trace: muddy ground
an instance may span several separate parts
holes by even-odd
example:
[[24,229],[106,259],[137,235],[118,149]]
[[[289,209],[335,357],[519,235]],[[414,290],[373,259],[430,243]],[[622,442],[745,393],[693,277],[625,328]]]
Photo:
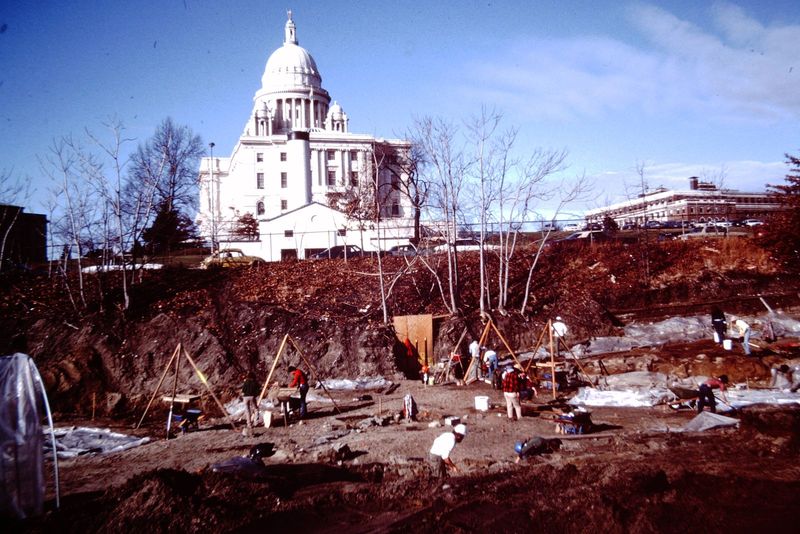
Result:
[[[383,324],[374,260],[281,263],[238,271],[169,270],[143,274],[132,291],[130,309],[123,311],[115,275],[84,279],[86,305],[79,304],[76,279],[7,277],[0,286],[0,343],[4,353],[14,350],[32,354],[42,373],[59,425],[101,426],[153,438],[149,444],[121,453],[81,457],[61,463],[62,509],[12,527],[26,531],[274,531],[331,531],[550,531],[671,532],[717,528],[738,531],[793,531],[799,490],[800,411],[795,408],[754,407],[740,411],[740,428],[691,434],[673,432],[694,415],[657,408],[593,409],[592,417],[599,431],[583,436],[557,436],[548,416],[551,399],[542,392],[519,423],[504,418],[502,395],[483,383],[427,387],[402,375],[394,332]],[[548,251],[535,271],[527,310],[519,312],[531,258],[523,255],[513,268],[509,309],[490,313],[513,348],[532,347],[547,320],[559,313],[570,326],[570,343],[615,333],[628,321],[707,313],[710,305],[719,304],[727,313],[763,314],[762,296],[774,307],[789,310],[798,303],[798,276],[777,266],[766,252],[728,240],[723,243],[662,243],[651,248],[610,246]],[[155,407],[141,430],[132,429],[177,342],[188,348],[224,402],[236,396],[242,371],[253,371],[261,381],[269,371],[284,332],[296,339],[322,376],[348,378],[382,375],[400,385],[392,391],[334,393],[342,414],[317,390],[308,420],[266,429],[247,439],[213,416],[203,422],[201,430],[167,441],[164,436],[165,405]],[[799,357],[794,339],[760,348],[752,358],[720,349],[709,341],[676,344],[602,357],[610,373],[649,369],[689,377],[724,373],[753,387],[765,387],[770,367]],[[386,258],[387,277],[401,273],[388,300],[389,315],[428,313],[435,315],[435,358],[449,353],[464,327],[475,337],[483,327],[477,311],[477,257],[465,253],[462,263],[462,310],[448,315],[429,268],[397,258]],[[453,454],[462,471],[444,482],[431,478],[424,460],[431,443],[444,428],[428,426],[449,415],[463,418],[470,432]],[[272,442],[277,452],[265,460],[266,467],[255,479],[212,473],[210,465],[246,453],[254,443]],[[561,438],[562,448],[515,466],[514,442],[533,435]],[[414,396],[422,412],[417,423],[393,422],[407,392]],[[489,395],[495,407],[486,414],[474,410],[475,395]],[[287,363],[297,363],[297,353],[278,365],[279,380],[285,380]],[[200,402],[208,415],[219,413],[207,394]],[[184,365],[179,381],[191,384],[193,371]],[[584,362],[589,373],[601,372],[594,358]]]
[[[391,393],[369,392],[372,400],[363,400],[364,392],[335,393],[339,414],[321,390],[313,391],[309,417],[301,423],[292,420],[289,427],[256,428],[253,438],[231,430],[221,418],[203,423],[202,429],[166,442],[161,425],[154,423],[134,434],[150,435],[155,441],[125,452],[61,461],[62,509],[23,526],[28,531],[98,531],[293,531],[299,520],[308,532],[556,531],[573,532],[600,529],[605,532],[681,532],[708,528],[709,523],[729,531],[796,531],[793,522],[800,490],[800,408],[753,407],[739,411],[740,428],[686,434],[677,432],[695,413],[664,408],[594,408],[591,415],[597,430],[583,436],[556,435],[545,393],[527,405],[521,422],[507,419],[502,394],[486,384],[427,386],[407,380]],[[442,482],[431,477],[425,458],[433,439],[447,427],[438,426],[444,416],[457,415],[468,425],[468,435],[452,455],[462,471]],[[264,460],[266,467],[257,477],[212,473],[210,465],[247,452],[253,444],[272,442],[277,452]],[[515,441],[536,435],[562,440],[560,450],[516,464],[513,448]],[[406,392],[414,395],[421,412],[417,422],[394,421]],[[474,396],[489,395],[493,406],[487,413],[474,410]],[[130,426],[113,421],[76,421],[72,424],[105,424],[130,434]]]

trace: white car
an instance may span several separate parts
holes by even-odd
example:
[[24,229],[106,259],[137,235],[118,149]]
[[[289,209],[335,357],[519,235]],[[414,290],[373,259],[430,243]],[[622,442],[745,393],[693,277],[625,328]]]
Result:
[[[481,247],[478,240],[465,238],[463,239],[457,239],[454,243],[457,251],[479,251]],[[446,252],[451,245],[452,244],[444,243],[433,248],[433,252]],[[484,243],[484,250],[491,250],[498,249],[498,246]]]
[[744,226],[752,227],[759,226],[764,224],[763,221],[756,219],[748,219],[743,221]]
[[575,223],[571,223],[563,226],[563,231],[568,232],[577,232],[581,230],[582,229],[582,225]]

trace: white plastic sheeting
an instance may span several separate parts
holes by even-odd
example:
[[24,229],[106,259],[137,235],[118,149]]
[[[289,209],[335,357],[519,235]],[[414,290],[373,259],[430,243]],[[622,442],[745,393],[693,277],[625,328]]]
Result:
[[[766,390],[762,389],[756,390],[752,389],[750,390],[729,390],[726,392],[729,404],[735,408],[740,408],[746,406],[757,404],[786,405],[791,404],[800,404],[800,393],[793,393],[774,390]],[[720,394],[717,394],[718,399]]]
[[[86,427],[55,428],[56,447],[58,458],[64,459],[89,454],[99,454],[123,451],[141,445],[150,441],[149,437],[139,438],[119,433],[106,429]],[[45,447],[51,455],[53,447]]]
[[700,432],[716,428],[738,426],[739,421],[737,419],[709,412],[701,412],[684,426],[674,431],[683,432]]
[[581,387],[573,398],[568,401],[570,405],[624,407],[649,407],[668,402],[674,398],[673,394],[665,388],[649,388],[618,390],[602,390],[585,387]]
[[[43,441],[41,421],[45,413],[49,419],[52,440],[52,419],[42,381],[35,364],[28,355],[17,353],[13,355],[0,357],[0,393],[2,400],[0,404],[0,516],[6,515],[21,518],[42,513],[44,500]],[[57,507],[59,504],[59,493],[57,461],[54,466]],[[44,407],[44,414],[39,410]]]
[[355,379],[329,379],[324,381],[325,387],[330,390],[366,390],[379,389],[391,386],[392,382],[385,379],[385,377],[377,376],[375,377],[366,377]]
[[[686,342],[712,337],[712,332],[710,316],[703,315],[691,317],[676,317],[653,323],[642,323],[632,322],[624,328],[624,335],[616,337],[599,337],[591,339],[588,346],[578,345],[571,347],[572,352],[576,357],[581,357],[599,354],[628,351],[638,347],[658,346],[671,342],[679,341]],[[775,334],[779,336],[800,334],[800,321],[779,312],[742,318],[755,327],[769,319],[772,323]],[[760,338],[760,329],[754,327],[751,339],[755,341]],[[540,348],[536,357],[543,358],[549,356],[544,348]]]

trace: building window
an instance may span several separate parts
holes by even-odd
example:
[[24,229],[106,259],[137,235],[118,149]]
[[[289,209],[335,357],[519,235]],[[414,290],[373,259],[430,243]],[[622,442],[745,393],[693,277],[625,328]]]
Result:
[[327,150],[326,152],[326,156],[328,161],[333,161],[335,158],[335,151],[333,150]]
[[265,212],[264,202],[262,201],[258,201],[256,205],[256,214],[259,215],[263,215]]
[[264,173],[257,173],[257,189],[264,189]]
[[357,162],[358,157],[358,153],[356,150],[352,150],[349,152],[350,156],[350,161],[353,162]]
[[281,152],[280,155],[280,161],[287,161],[287,153],[285,152]]
[[399,217],[400,215],[400,208],[399,203],[396,202],[392,204],[391,211],[391,215],[394,217]]
[[281,188],[287,188],[288,181],[287,174],[286,172],[281,172]]
[[281,210],[287,210],[288,208],[288,204],[287,200],[283,199],[279,202],[281,202]]
[[293,237],[293,230],[285,230],[284,233],[284,237]]
[[259,152],[260,153],[256,153],[256,161],[259,162],[263,162],[263,153]]
[[327,185],[329,186],[333,186],[335,185],[336,175],[335,171],[331,170],[330,169],[327,173]]
[[358,172],[356,171],[351,171],[350,176],[350,183],[353,187],[358,185]]
[[344,229],[338,229],[337,234],[339,236],[343,237],[347,235],[347,230],[343,228]]

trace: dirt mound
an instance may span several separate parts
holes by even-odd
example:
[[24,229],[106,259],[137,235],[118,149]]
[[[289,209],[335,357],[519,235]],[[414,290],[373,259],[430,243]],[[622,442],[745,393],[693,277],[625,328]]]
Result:
[[[376,261],[372,258],[357,258],[346,262],[339,260],[275,263],[256,268],[202,271],[176,268],[145,272],[131,288],[131,308],[122,313],[119,272],[84,277],[86,308],[76,294],[77,280],[15,275],[0,287],[0,338],[3,352],[16,350],[30,353],[39,363],[56,411],[88,414],[94,403],[99,413],[119,414],[142,407],[178,342],[188,349],[224,399],[236,394],[240,372],[251,370],[265,377],[285,333],[290,333],[323,377],[398,376],[397,358],[402,355],[391,327],[383,325]],[[758,248],[730,243],[672,243],[652,244],[648,247],[607,244],[590,247],[557,247],[543,255],[532,277],[529,303],[524,313],[519,313],[532,259],[529,250],[520,250],[509,280],[510,301],[505,313],[491,312],[508,342],[516,348],[532,348],[545,322],[557,314],[564,317],[575,340],[616,333],[624,318],[705,312],[709,302],[721,302],[731,311],[761,308],[757,295],[796,294],[798,279],[781,275]],[[432,270],[442,277],[446,274],[446,256],[428,256],[429,268],[418,262],[409,266],[405,258],[383,258],[387,280],[402,272],[386,300],[390,315],[421,313],[446,316],[444,301]],[[446,357],[465,326],[476,338],[483,328],[476,309],[480,287],[478,253],[464,253],[460,259],[462,315],[435,321],[434,358]],[[488,263],[489,281],[495,278],[498,265],[490,253]],[[181,384],[194,380],[192,370],[186,365],[181,370]],[[290,353],[286,364],[300,362],[299,355]],[[494,283],[487,287],[493,303],[496,299]]]

